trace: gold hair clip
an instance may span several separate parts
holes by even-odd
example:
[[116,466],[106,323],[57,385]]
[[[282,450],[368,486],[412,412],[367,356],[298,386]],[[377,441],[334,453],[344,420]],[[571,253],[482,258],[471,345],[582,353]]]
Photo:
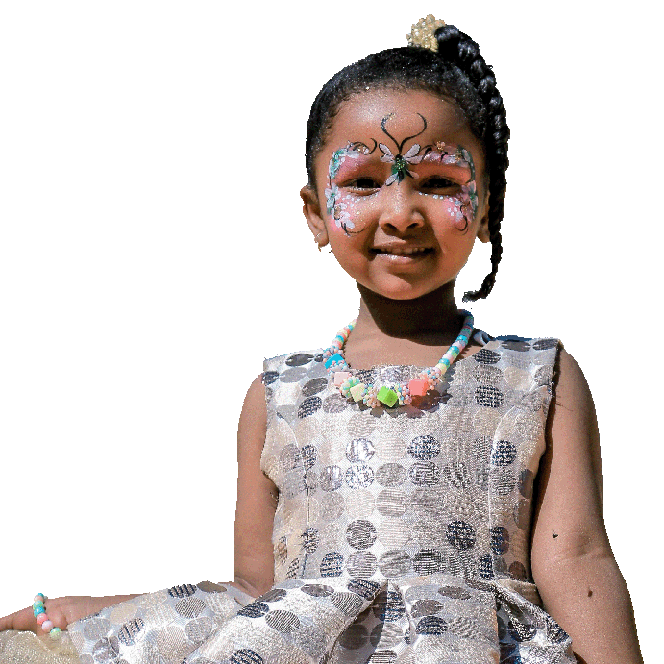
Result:
[[428,49],[434,52],[438,51],[438,44],[434,34],[437,29],[446,25],[444,21],[436,19],[433,15],[429,14],[426,18],[421,19],[415,24],[411,25],[411,32],[406,36],[408,45],[409,46],[419,47]]

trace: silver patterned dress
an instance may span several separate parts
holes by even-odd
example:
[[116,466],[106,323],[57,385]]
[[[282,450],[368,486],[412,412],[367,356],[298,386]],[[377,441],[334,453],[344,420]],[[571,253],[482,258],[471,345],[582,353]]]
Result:
[[[281,491],[274,524],[275,586],[256,601],[228,586],[208,584],[178,586],[109,608],[70,627],[71,638],[82,663],[291,664],[375,663],[380,664],[542,664],[574,662],[570,637],[543,609],[530,571],[529,550],[534,480],[546,443],[545,432],[558,348],[557,340],[508,337],[489,340],[478,353],[456,361],[437,390],[408,406],[373,410],[344,400],[330,381],[319,350],[280,356],[266,361],[264,371],[268,426],[260,467]],[[369,382],[389,383],[415,377],[420,368],[387,365],[364,373]]]

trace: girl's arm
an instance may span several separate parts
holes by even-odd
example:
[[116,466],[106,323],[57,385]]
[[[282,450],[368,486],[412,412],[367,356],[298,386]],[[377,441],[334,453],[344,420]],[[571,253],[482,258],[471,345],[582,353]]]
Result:
[[234,585],[255,597],[269,590],[273,584],[274,568],[274,558],[272,540],[272,531],[278,495],[278,490],[274,483],[265,476],[260,468],[260,459],[265,439],[267,418],[264,387],[260,376],[251,385],[246,395],[239,422],[237,451],[238,469],[237,497],[235,519],[235,578]]
[[639,648],[631,603],[625,581],[613,556],[603,522],[601,459],[598,428],[592,396],[578,364],[567,352],[561,350],[559,376],[549,418],[547,449],[542,458],[538,474],[537,495],[533,526],[531,556],[532,574],[546,609],[573,640],[573,647],[579,661],[589,664],[639,664],[643,662]]
[[[69,625],[87,616],[100,611],[106,607],[132,599],[138,596],[137,594],[100,597],[78,596],[71,596],[46,600],[46,607],[47,613],[54,626],[64,630]],[[31,606],[21,610],[0,619],[0,631],[12,629],[16,630],[31,631],[38,634],[44,633],[39,627]]]

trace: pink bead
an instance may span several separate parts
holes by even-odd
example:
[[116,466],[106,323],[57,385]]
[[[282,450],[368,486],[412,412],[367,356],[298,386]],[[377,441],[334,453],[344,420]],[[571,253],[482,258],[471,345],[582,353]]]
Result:
[[33,601],[35,602],[33,603],[43,603],[45,599],[45,596],[41,594],[37,594],[39,595],[36,595]]
[[351,377],[351,374],[348,372],[339,371],[334,373],[334,386],[338,387],[349,378]]
[[48,620],[47,620],[42,623],[41,627],[43,631],[50,631],[54,626],[52,621]]
[[48,618],[47,614],[43,613],[42,613],[37,616],[37,621],[39,625],[42,625],[46,620],[47,622]]
[[429,389],[429,381],[425,380],[417,379],[413,379],[408,382],[408,388],[411,396],[426,396]]

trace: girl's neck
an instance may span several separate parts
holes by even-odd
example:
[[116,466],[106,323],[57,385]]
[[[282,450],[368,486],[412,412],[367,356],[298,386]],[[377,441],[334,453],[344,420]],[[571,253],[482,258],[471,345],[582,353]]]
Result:
[[435,364],[456,338],[463,324],[463,316],[459,314],[454,298],[454,284],[452,283],[414,300],[390,300],[357,284],[361,295],[360,308],[355,329],[349,336],[344,355],[352,368],[361,369],[384,364],[397,365],[429,366]]
[[410,300],[391,300],[365,288],[358,284],[361,298],[356,328],[353,334],[357,336],[370,336],[381,335],[403,340],[408,340],[425,345],[439,345],[449,339],[454,340],[458,334],[463,321],[463,316],[459,314],[454,297],[454,282],[418,298]]

